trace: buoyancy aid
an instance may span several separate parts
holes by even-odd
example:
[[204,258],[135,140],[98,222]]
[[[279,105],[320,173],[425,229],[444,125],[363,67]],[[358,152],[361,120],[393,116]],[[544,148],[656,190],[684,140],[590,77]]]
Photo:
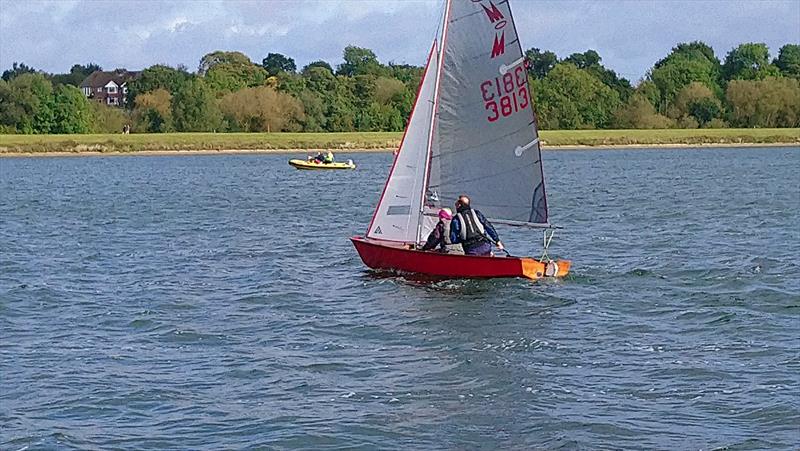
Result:
[[470,208],[465,208],[456,215],[460,222],[461,227],[459,237],[464,246],[472,246],[488,241],[485,235],[485,229],[474,210]]
[[451,245],[452,243],[451,238],[450,240],[451,224],[452,220],[446,220],[442,219],[443,228],[444,234],[444,240],[446,245]]
[[458,253],[463,254],[463,248],[461,244],[453,244],[450,238],[451,226],[452,221],[442,219],[444,233],[444,237],[445,247],[448,253]]

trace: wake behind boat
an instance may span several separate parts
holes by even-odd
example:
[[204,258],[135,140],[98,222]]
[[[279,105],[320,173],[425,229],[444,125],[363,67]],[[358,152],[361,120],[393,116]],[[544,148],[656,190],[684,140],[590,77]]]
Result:
[[[433,42],[411,115],[391,171],[365,237],[351,238],[363,262],[370,268],[448,277],[524,277],[532,279],[566,276],[571,262],[549,260],[547,252],[554,230],[549,221],[537,125],[531,102],[525,62],[508,3],[488,0],[447,0],[440,35]],[[435,226],[438,209],[451,203],[465,193],[491,222],[521,227],[545,229],[544,250],[542,258],[477,256],[422,251],[417,249]]]

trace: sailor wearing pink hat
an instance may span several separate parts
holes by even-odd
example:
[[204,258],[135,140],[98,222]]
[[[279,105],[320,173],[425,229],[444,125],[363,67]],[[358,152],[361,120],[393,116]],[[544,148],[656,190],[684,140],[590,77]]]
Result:
[[449,208],[441,208],[438,213],[439,221],[429,235],[425,244],[421,250],[435,250],[445,253],[458,253],[463,254],[463,249],[461,245],[457,244],[453,244],[450,240],[450,225],[453,217],[452,212]]

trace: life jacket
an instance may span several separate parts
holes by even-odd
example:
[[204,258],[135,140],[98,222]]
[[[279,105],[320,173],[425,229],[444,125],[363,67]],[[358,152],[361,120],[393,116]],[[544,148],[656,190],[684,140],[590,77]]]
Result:
[[488,241],[485,235],[485,229],[474,210],[470,208],[466,208],[459,212],[456,216],[459,220],[461,225],[459,237],[464,246],[473,246]]
[[461,244],[453,244],[450,238],[451,226],[452,220],[446,220],[442,219],[443,226],[445,247],[448,253],[464,254],[463,248]]
[[451,225],[452,221],[453,220],[449,220],[441,219],[443,226],[444,240],[446,245],[450,245],[453,244],[450,238]]

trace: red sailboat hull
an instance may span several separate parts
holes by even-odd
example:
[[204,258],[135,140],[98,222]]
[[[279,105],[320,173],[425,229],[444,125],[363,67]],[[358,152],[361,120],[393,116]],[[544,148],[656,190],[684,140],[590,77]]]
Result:
[[535,280],[546,277],[563,277],[569,272],[570,261],[558,260],[555,267],[547,268],[547,263],[529,257],[506,257],[472,256],[423,251],[410,249],[408,244],[370,239],[362,237],[352,237],[352,241],[363,262],[372,269],[405,272],[447,278],[488,278],[521,277]]

